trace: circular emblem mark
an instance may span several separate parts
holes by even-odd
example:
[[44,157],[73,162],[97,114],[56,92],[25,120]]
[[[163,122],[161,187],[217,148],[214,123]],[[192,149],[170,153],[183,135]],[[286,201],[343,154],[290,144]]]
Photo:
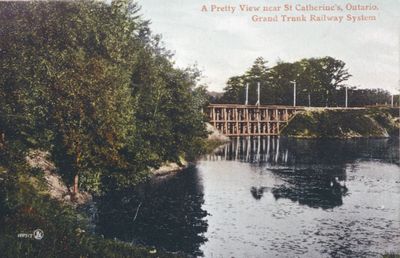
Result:
[[43,230],[39,229],[35,229],[37,230],[34,230],[33,235],[36,240],[40,240],[44,237],[44,233]]

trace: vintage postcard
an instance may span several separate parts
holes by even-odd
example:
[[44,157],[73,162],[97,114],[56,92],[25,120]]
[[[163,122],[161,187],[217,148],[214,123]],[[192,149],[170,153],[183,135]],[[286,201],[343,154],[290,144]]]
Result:
[[294,0],[78,0],[74,1],[0,1],[0,257],[134,257],[281,258],[358,257],[400,257],[400,0]]

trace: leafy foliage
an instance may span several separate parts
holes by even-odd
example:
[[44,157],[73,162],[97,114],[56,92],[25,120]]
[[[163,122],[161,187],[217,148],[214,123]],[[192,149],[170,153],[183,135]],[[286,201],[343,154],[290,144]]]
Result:
[[[360,106],[390,103],[390,93],[380,89],[359,89],[355,87],[350,87],[344,83],[351,77],[344,62],[330,57],[315,58],[303,59],[293,63],[279,61],[274,67],[270,68],[267,65],[267,61],[260,57],[255,60],[251,68],[242,75],[230,77],[224,90],[224,95],[215,102],[230,103],[245,103],[245,89],[247,82],[249,85],[249,104],[254,104],[257,100],[257,83],[260,82],[261,88],[261,104],[270,104],[293,105],[293,81],[296,81],[296,87],[297,105],[308,106],[345,106],[345,87],[349,88],[348,94],[349,98],[348,106]],[[394,104],[398,106],[398,97],[394,97]]]
[[398,131],[400,126],[395,117],[391,113],[389,109],[379,108],[375,109],[343,110],[311,110],[298,113],[283,131],[284,136],[285,135],[296,137],[313,138],[342,138],[365,137],[385,137],[389,135],[395,135]]
[[167,161],[179,161],[181,156],[192,160],[202,150],[202,139],[206,136],[201,109],[204,101],[196,88],[199,72],[194,68],[180,69],[174,68],[171,54],[163,47],[160,36],[152,34],[147,22],[138,13],[140,8],[134,2],[122,0],[114,1],[110,4],[88,0],[72,2],[2,2],[0,10],[0,73],[0,132],[2,138],[0,147],[19,145],[22,151],[32,148],[41,148],[49,151],[58,170],[68,184],[77,191],[79,175],[85,185],[81,184],[86,189],[100,189],[99,184],[116,186],[136,183],[145,177],[145,172],[151,167],[157,167]]
[[[170,254],[157,250],[157,253],[153,253],[148,248],[130,245],[126,243],[122,242],[104,239],[98,236],[92,235],[87,225],[87,219],[79,213],[78,217],[75,210],[69,206],[61,204],[47,195],[45,186],[41,183],[40,177],[36,177],[26,176],[32,172],[21,166],[16,170],[12,170],[11,173],[2,173],[0,169],[0,248],[2,257],[114,257],[181,257],[177,255]],[[18,237],[18,234],[30,234],[36,229],[41,229],[44,233],[44,238],[40,240],[29,238]]]
[[[49,152],[58,172],[75,193],[81,188],[95,194],[135,185],[148,177],[149,168],[156,168],[165,162],[195,159],[203,150],[206,133],[201,109],[207,100],[204,87],[197,87],[198,70],[194,68],[175,69],[171,54],[163,47],[160,35],[153,35],[149,27],[149,21],[143,19],[139,13],[140,8],[135,2],[128,0],[116,0],[109,3],[92,0],[77,1],[23,2],[0,2],[0,249],[5,257],[176,257],[162,252],[151,254],[148,249],[100,238],[86,233],[86,220],[72,208],[61,204],[48,196],[44,178],[40,171],[34,171],[27,166],[25,158],[33,148]],[[33,231],[33,226],[45,230],[45,239],[41,241],[17,239],[16,232]]]

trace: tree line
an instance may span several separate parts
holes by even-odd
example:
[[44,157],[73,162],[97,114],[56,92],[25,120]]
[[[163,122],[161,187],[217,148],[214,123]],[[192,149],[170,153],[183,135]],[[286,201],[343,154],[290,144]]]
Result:
[[[388,91],[381,89],[362,89],[345,84],[352,75],[348,71],[345,62],[328,56],[328,57],[303,59],[292,63],[280,61],[274,66],[270,68],[267,66],[268,62],[261,57],[258,57],[250,68],[243,74],[229,78],[223,92],[222,96],[217,98],[213,98],[211,102],[220,103],[245,103],[245,97],[246,85],[249,85],[249,104],[253,104],[257,102],[257,86],[260,82],[260,100],[261,104],[293,105],[294,82],[296,82],[296,104],[300,106],[332,107],[341,106],[345,106],[346,86],[348,89],[348,107],[354,107],[359,106],[391,104],[391,95]],[[398,106],[399,100],[399,96],[394,96],[394,104]]]
[[175,68],[171,53],[164,47],[160,35],[153,34],[149,27],[150,21],[140,16],[140,8],[135,2],[128,0],[116,0],[108,3],[92,0],[79,1],[29,2],[1,2],[0,14],[0,166],[12,171],[15,164],[23,161],[30,150],[39,149],[47,151],[63,179],[76,193],[81,185],[87,190],[101,191],[104,185],[113,188],[133,185],[146,177],[149,168],[157,168],[165,161],[180,162],[182,157],[188,160],[193,159],[202,152],[203,140],[206,135],[201,108],[206,100],[205,89],[198,86],[199,71],[193,67],[182,69]]

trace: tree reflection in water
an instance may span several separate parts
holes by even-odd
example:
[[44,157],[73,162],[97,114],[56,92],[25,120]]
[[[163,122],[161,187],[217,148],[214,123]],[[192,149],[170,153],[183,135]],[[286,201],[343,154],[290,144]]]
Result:
[[173,252],[179,251],[194,255],[203,255],[199,249],[200,245],[208,240],[202,234],[207,231],[208,224],[205,218],[208,213],[201,208],[204,201],[202,187],[199,182],[195,169],[188,169],[188,170],[173,177],[142,185],[135,190],[129,190],[108,195],[99,200],[99,205],[97,229],[98,233],[102,234],[106,237],[111,238],[115,237],[121,240],[138,244],[143,244],[160,248]]
[[323,169],[319,170],[307,169],[301,169],[293,171],[277,170],[273,170],[273,172],[279,175],[286,183],[272,189],[272,193],[275,199],[286,198],[303,205],[306,205],[310,207],[317,208],[329,209],[343,204],[343,197],[348,191],[344,181],[345,175],[345,169]]
[[[216,150],[214,154],[207,156],[207,160],[233,160],[250,163],[254,166],[259,166],[279,177],[285,183],[272,187],[254,186],[250,188],[250,193],[256,200],[260,200],[265,192],[271,192],[276,200],[283,198],[314,208],[330,209],[343,204],[343,198],[349,191],[346,185],[346,167],[358,160],[378,160],[382,159],[390,163],[399,164],[398,139],[390,139],[384,140],[380,139],[350,140],[305,140],[274,137],[255,137],[251,138],[235,138],[228,144]],[[392,141],[397,141],[394,145]]]
[[[369,161],[399,164],[399,139],[343,141],[333,140],[301,140],[273,137],[251,139],[239,138],[220,148],[214,154],[204,157],[209,161],[216,161],[217,165],[207,161],[197,169],[191,169],[170,178],[143,185],[135,190],[128,190],[107,195],[98,201],[98,213],[97,232],[109,238],[117,238],[125,241],[154,246],[171,251],[181,251],[191,255],[202,256],[202,251],[209,256],[214,252],[222,254],[227,258],[233,255],[218,248],[231,241],[239,241],[228,247],[243,257],[252,257],[244,255],[254,249],[254,254],[259,251],[254,245],[246,245],[242,238],[233,238],[246,234],[247,244],[252,241],[279,254],[283,251],[296,248],[306,249],[313,244],[318,253],[319,245],[307,241],[317,241],[325,248],[340,250],[331,252],[355,254],[361,253],[348,244],[359,246],[359,239],[378,240],[390,233],[392,238],[398,236],[396,227],[392,227],[392,231],[381,232],[386,226],[382,220],[371,222],[365,212],[359,213],[359,221],[368,229],[376,233],[378,237],[368,238],[370,233],[349,227],[348,231],[342,231],[337,221],[353,221],[352,217],[346,217],[348,213],[336,209],[338,216],[330,219],[331,226],[317,235],[310,234],[303,238],[303,229],[298,228],[292,229],[276,226],[275,214],[268,214],[272,209],[276,212],[287,209],[308,207],[327,209],[335,208],[352,199],[351,189],[346,188],[347,173],[358,166],[360,161]],[[289,200],[286,204],[277,203],[271,207],[263,207],[252,202],[252,198],[262,201]],[[314,219],[320,219],[318,212],[307,213],[309,209],[294,209],[293,214],[300,211]],[[247,220],[248,210],[253,209],[259,216],[254,218],[254,223]],[[379,209],[377,214],[386,216],[390,221],[392,212]],[[336,233],[343,237],[343,241],[331,240]],[[274,235],[265,232],[267,228],[276,230]],[[355,188],[353,178],[347,185]],[[264,215],[270,216],[271,221],[263,220]],[[207,214],[206,209],[212,214],[206,218]],[[271,199],[263,198],[267,193]],[[366,255],[352,255],[357,258]],[[234,160],[237,162],[219,162]],[[258,172],[263,175],[258,179]],[[348,235],[353,236],[349,241]],[[365,210],[370,208],[361,206]],[[242,228],[243,223],[248,225]],[[305,205],[300,207],[296,204]],[[243,162],[248,164],[237,164]]]

